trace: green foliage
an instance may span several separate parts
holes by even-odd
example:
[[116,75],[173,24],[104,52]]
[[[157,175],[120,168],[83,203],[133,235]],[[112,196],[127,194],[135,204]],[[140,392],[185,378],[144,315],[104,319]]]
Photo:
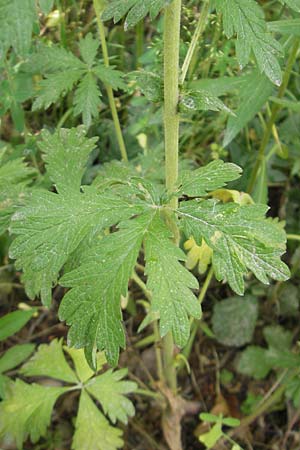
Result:
[[[85,138],[81,128],[70,130],[60,130],[52,135],[48,132],[43,132],[43,140],[40,144],[49,176],[56,187],[57,193],[38,190],[34,192],[24,208],[20,209],[12,218],[11,230],[17,236],[10,249],[10,255],[17,260],[16,266],[23,269],[23,277],[28,295],[32,298],[40,293],[44,303],[50,306],[52,286],[56,284],[61,270],[85,240],[94,239],[94,245],[81,248],[80,265],[65,273],[60,282],[63,286],[71,288],[61,303],[59,317],[70,325],[69,344],[78,348],[84,347],[90,366],[95,368],[95,349],[104,350],[109,364],[117,365],[120,347],[125,348],[125,338],[121,320],[120,298],[127,295],[127,287],[141,247],[144,242],[148,287],[152,294],[151,315],[160,316],[160,329],[162,337],[172,330],[177,345],[181,347],[186,344],[189,334],[189,315],[200,318],[200,307],[190,289],[198,289],[198,281],[178,262],[186,259],[184,253],[171,242],[172,235],[164,223],[165,206],[161,206],[166,196],[160,196],[152,184],[134,177],[116,183],[114,177],[103,185],[80,187],[81,181],[88,155],[96,141]],[[187,236],[194,236],[200,242],[204,239],[213,252],[213,266],[218,279],[226,279],[237,294],[244,294],[244,276],[249,268],[263,282],[268,283],[267,275],[280,280],[288,278],[288,270],[279,258],[285,247],[285,236],[280,224],[264,217],[267,208],[257,205],[221,204],[214,200],[186,201],[179,209],[180,221]],[[183,175],[178,195],[206,196],[209,191],[222,187],[226,182],[237,179],[241,171],[236,165],[215,161],[208,166]],[[99,234],[103,229],[118,223],[118,231],[103,237]]]
[[22,449],[22,443],[29,437],[33,443],[37,442],[41,436],[45,435],[47,428],[50,423],[52,411],[53,407],[59,396],[66,392],[68,388],[60,387],[54,387],[42,386],[34,383],[29,384],[17,379],[0,405],[1,418],[0,425],[0,435],[10,434],[16,442],[18,449]]
[[205,91],[196,90],[192,91],[182,92],[179,104],[180,111],[184,112],[199,111],[224,111],[228,113],[231,112],[229,108],[215,95],[209,92]]
[[35,174],[35,170],[25,165],[22,158],[12,159],[6,159],[6,153],[4,148],[0,153],[0,235],[4,233],[8,229],[11,216],[14,213],[16,206],[23,203],[28,191],[27,188],[31,180],[32,175]]
[[50,46],[40,45],[36,54],[32,56],[30,62],[25,65],[25,70],[35,73],[41,73],[45,77],[39,84],[36,98],[33,104],[33,110],[46,109],[52,104],[57,102],[61,97],[66,95],[75,87],[73,102],[75,115],[82,115],[83,122],[88,128],[91,124],[93,119],[98,118],[99,108],[101,104],[100,99],[102,95],[98,85],[99,81],[110,86],[114,89],[126,89],[126,85],[122,79],[123,74],[112,67],[107,67],[97,61],[97,56],[99,43],[89,32],[79,43],[79,49],[82,60],[78,58],[70,52],[59,46]]
[[237,419],[232,417],[223,418],[223,415],[218,416],[208,413],[201,413],[199,418],[205,422],[214,424],[210,431],[199,436],[199,441],[204,444],[207,449],[212,449],[218,442],[222,438],[229,441],[233,445],[232,450],[242,450],[240,446],[237,444],[223,432],[222,427],[225,426],[233,428],[239,426],[241,422]]
[[[124,396],[136,390],[136,383],[123,380],[127,373],[126,369],[114,372],[110,370],[99,375],[92,372],[86,377],[87,370],[91,371],[87,366],[83,352],[79,350],[68,351],[75,364],[75,373],[69,366],[63,353],[62,342],[55,340],[49,345],[41,345],[36,353],[20,370],[23,375],[33,377],[48,377],[71,384],[71,386],[52,387],[44,380],[43,385],[34,383],[29,384],[17,379],[16,382],[10,384],[6,392],[5,400],[0,404],[0,436],[7,435],[11,436],[16,442],[18,449],[23,448],[22,444],[28,437],[35,444],[46,432],[51,420],[52,411],[56,401],[62,395],[75,389],[81,390],[78,413],[75,426],[76,428],[71,449],[78,450],[94,448],[98,450],[115,450],[123,445],[121,430],[111,426],[105,416],[96,406],[89,393],[101,403],[105,414],[109,416],[114,424],[118,419],[127,422],[127,416],[132,416],[134,412],[133,404]],[[100,365],[97,369],[101,369],[105,360],[98,354],[97,359]],[[91,432],[87,433],[88,428]]]
[[225,186],[228,182],[233,181],[240,177],[241,173],[241,168],[234,164],[230,163],[225,163],[221,160],[216,160],[203,167],[202,167],[193,171],[186,171],[181,174],[180,180],[181,184],[179,188],[179,193],[180,195],[184,194],[193,197],[201,197],[212,191]]
[[189,289],[198,289],[198,281],[178,262],[186,259],[185,254],[170,241],[171,234],[169,230],[159,218],[157,214],[151,225],[145,238],[145,253],[146,265],[145,272],[148,277],[147,285],[152,294],[151,309],[151,314],[159,313],[160,321],[160,330],[161,336],[165,336],[171,330],[176,344],[180,347],[184,346],[188,339],[190,330],[189,319],[189,315],[200,319],[200,307],[195,297]]
[[159,103],[163,101],[163,95],[164,97],[163,88],[163,82],[161,77],[155,73],[143,71],[135,71],[130,74],[130,77],[134,79],[138,87],[142,93],[149,100],[155,103]]
[[170,3],[170,0],[112,0],[105,10],[102,16],[102,20],[108,20],[113,18],[115,23],[121,20],[121,18],[127,15],[125,23],[125,28],[126,30],[134,26],[148,14],[150,14],[152,20],[157,16],[161,9],[165,6]]
[[247,83],[243,84],[239,92],[240,102],[234,116],[232,114],[229,118],[226,129],[223,144],[225,147],[229,144],[247,124],[261,109],[273,93],[273,86],[269,79],[264,74],[260,74],[259,71],[255,71],[247,77]]
[[35,0],[0,0],[0,58],[12,46],[17,54],[23,57],[27,54],[30,48],[33,26],[33,24],[36,19]]
[[35,346],[34,344],[19,344],[14,346],[9,349],[1,356],[0,361],[0,398],[5,398],[5,393],[8,389],[8,386],[10,382],[10,378],[4,374],[9,371],[17,367],[31,355],[34,350]]
[[235,346],[242,346],[251,341],[255,327],[258,314],[258,306],[256,298],[246,294],[245,298],[235,297],[229,298],[215,304],[212,317],[213,331],[218,341],[224,345]]
[[242,353],[237,365],[238,371],[246,375],[252,376],[256,379],[261,379],[267,376],[270,371],[275,368],[297,368],[299,365],[300,357],[291,351],[292,335],[289,331],[285,330],[279,325],[265,327],[263,331],[264,336],[269,348],[265,348],[257,346],[249,346]]
[[298,12],[300,12],[300,7],[299,0],[281,0],[279,1],[283,4],[285,4],[292,9]]
[[218,280],[226,280],[234,291],[240,295],[244,294],[244,281],[243,277],[247,272],[249,268],[261,282],[268,284],[268,276],[280,280],[286,280],[289,276],[289,271],[287,267],[280,259],[285,247],[285,234],[281,226],[277,221],[264,218],[267,208],[262,205],[252,205],[242,206],[232,203],[222,204],[213,200],[190,201],[180,207],[179,212],[182,226],[187,237],[193,236],[199,242],[204,239],[209,247],[214,251],[212,260],[215,273]]
[[[143,239],[152,221],[153,212],[149,211],[133,220],[124,221],[119,224],[119,231],[106,236],[93,246],[92,250],[84,255],[78,268],[64,275],[60,282],[64,286],[73,288],[65,296],[60,307],[59,313],[61,320],[65,320],[71,327],[69,333],[69,342],[72,346],[85,347],[87,359],[93,367],[95,363],[93,357],[95,348],[105,351],[108,362],[113,365],[117,364],[119,352],[119,347],[125,348],[125,336],[121,321],[121,314],[120,303],[121,295],[126,296],[129,279],[133,271]],[[133,213],[130,209],[127,213]]]
[[36,308],[32,308],[27,310],[21,310],[15,311],[4,316],[0,318],[0,341],[4,340],[9,337],[16,333],[31,319],[33,315],[36,311]]
[[236,51],[239,64],[243,67],[247,65],[250,59],[251,51],[254,53],[260,71],[265,73],[270,80],[276,85],[280,85],[282,80],[281,69],[276,56],[281,55],[282,51],[281,45],[272,36],[267,29],[267,25],[264,19],[264,12],[255,0],[216,0],[217,11],[223,14],[223,23],[226,36],[230,38],[236,33],[237,37],[236,44]]

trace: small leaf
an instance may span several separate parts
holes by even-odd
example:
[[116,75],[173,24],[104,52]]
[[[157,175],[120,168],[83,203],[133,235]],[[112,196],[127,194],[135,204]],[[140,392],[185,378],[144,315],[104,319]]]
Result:
[[39,345],[38,349],[34,356],[24,365],[20,371],[23,375],[32,377],[33,376],[43,376],[65,381],[65,382],[77,384],[77,377],[66,361],[62,348],[62,340],[55,339],[49,344],[43,344]]
[[4,54],[11,45],[19,56],[26,56],[30,48],[32,36],[33,24],[37,17],[36,18],[35,0],[21,0],[23,1],[15,0],[0,0],[0,53]]
[[163,82],[161,77],[155,73],[143,71],[134,71],[130,75],[136,82],[138,87],[144,96],[149,100],[155,103],[162,102],[164,96],[163,87]]
[[123,90],[127,90],[127,86],[125,82],[123,80],[124,75],[121,71],[117,70],[110,66],[109,67],[102,65],[98,64],[97,66],[93,68],[93,72],[103,83],[108,85],[110,86],[115,90],[121,89]]
[[106,236],[84,255],[80,267],[64,275],[60,282],[64,286],[72,288],[64,297],[60,307],[59,313],[61,320],[66,320],[71,327],[68,336],[70,345],[78,348],[85,347],[86,356],[91,367],[96,367],[93,359],[94,349],[104,350],[108,362],[112,365],[117,365],[119,349],[125,347],[125,340],[123,327],[121,323],[121,295],[126,296],[128,285],[128,281],[134,268],[144,235],[147,231],[152,221],[153,211],[149,211],[134,219],[119,223],[119,231]]
[[79,409],[75,424],[75,433],[73,438],[72,447],[73,450],[116,450],[119,448],[123,447],[122,432],[120,429],[111,426],[104,416],[95,405],[87,393],[83,390],[80,396]]
[[100,403],[105,414],[109,416],[110,420],[115,424],[118,419],[126,425],[128,421],[128,417],[132,417],[134,414],[134,407],[132,403],[125,395],[134,392],[137,388],[136,383],[122,379],[127,375],[127,369],[123,369],[116,371],[109,370],[102,374],[92,379],[86,386],[87,391],[95,397]]
[[21,310],[15,311],[4,316],[0,318],[0,341],[6,339],[19,331],[32,317],[36,311],[36,307],[28,310],[23,311]]
[[199,441],[205,445],[207,449],[212,449],[223,435],[222,428],[222,424],[220,423],[216,423],[211,429],[210,431],[204,434],[203,434],[199,437]]
[[290,350],[292,343],[293,338],[293,334],[289,331],[278,325],[264,327],[263,332],[264,337],[269,347],[278,350]]
[[236,165],[231,163],[224,163],[224,161],[218,159],[210,163],[204,167],[202,167],[193,171],[184,171],[180,179],[181,185],[179,188],[179,195],[184,194],[193,197],[199,197],[207,195],[207,193],[215,190],[224,186],[229,182],[238,179],[241,175],[242,169]]
[[0,436],[7,434],[11,435],[16,442],[18,449],[22,449],[22,444],[29,436],[33,443],[37,443],[41,436],[45,436],[48,427],[50,423],[52,411],[55,403],[60,395],[67,391],[67,388],[59,388],[42,386],[35,384],[27,384],[17,378],[16,382],[11,385],[7,396],[0,404]]
[[258,314],[258,306],[256,298],[249,295],[244,296],[246,297],[231,297],[215,304],[212,317],[213,331],[218,341],[224,345],[239,347],[251,342],[255,327]]
[[[64,349],[71,357],[74,363],[75,369],[77,375],[79,380],[84,383],[95,375],[95,371],[91,369],[87,362],[83,349],[70,348],[65,345]],[[99,352],[96,357],[97,363],[97,371],[101,370],[102,366],[106,363],[106,359],[103,353]]]
[[97,54],[99,46],[99,40],[93,38],[92,34],[88,33],[84,38],[79,41],[79,48],[81,56],[85,63],[90,67],[92,67],[92,66]]
[[0,359],[0,373],[3,373],[16,367],[29,357],[35,349],[35,344],[18,344],[20,345],[15,345],[7,350]]
[[256,379],[262,379],[266,377],[271,369],[271,368],[266,359],[266,349],[258,346],[248,346],[242,353],[238,361],[237,366],[237,370],[241,373],[245,375],[254,377]]
[[195,91],[183,92],[180,99],[179,106],[180,111],[184,112],[199,111],[226,111],[227,113],[231,113],[231,110],[215,95],[210,92],[198,90],[199,91]]
[[98,118],[99,112],[99,108],[101,104],[100,98],[101,94],[96,81],[94,77],[91,73],[87,73],[80,81],[74,95],[74,115],[82,114],[83,124],[88,128],[90,127],[94,118]]

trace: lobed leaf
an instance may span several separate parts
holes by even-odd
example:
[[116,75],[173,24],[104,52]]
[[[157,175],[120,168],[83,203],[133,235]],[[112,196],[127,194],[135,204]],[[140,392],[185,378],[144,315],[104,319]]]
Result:
[[169,331],[172,331],[175,342],[179,347],[183,347],[186,343],[189,337],[190,329],[189,315],[199,319],[201,316],[201,309],[199,304],[191,289],[198,289],[198,280],[178,261],[184,261],[186,257],[183,251],[176,246],[171,240],[172,235],[167,227],[157,214],[149,228],[144,241],[146,265],[145,272],[148,278],[147,282],[147,286],[152,295],[150,312],[151,316],[159,315],[160,321],[160,330],[161,336],[165,336]]
[[99,401],[105,414],[109,416],[110,420],[115,424],[118,419],[126,425],[128,422],[128,416],[131,417],[134,415],[134,407],[132,403],[125,395],[134,392],[137,388],[136,383],[129,381],[124,381],[123,379],[127,374],[127,369],[122,369],[114,372],[110,369],[104,373],[94,378],[87,384],[87,391],[95,398]]
[[101,104],[100,97],[101,97],[101,93],[95,78],[92,73],[87,73],[80,81],[74,95],[74,114],[77,115],[83,114],[82,115],[83,124],[88,128],[91,126],[93,118],[97,118],[99,114],[99,108]]
[[180,99],[179,106],[180,111],[184,112],[199,111],[224,111],[231,114],[231,110],[214,94],[208,91],[200,90],[195,90],[193,91],[182,92]]
[[36,443],[40,437],[45,435],[48,426],[49,426],[53,407],[59,396],[66,392],[67,388],[61,388],[42,386],[35,384],[29,384],[25,383],[18,378],[13,384],[6,397],[0,404],[0,435],[1,437],[9,433],[16,442],[18,449],[22,449],[22,444],[29,436],[33,443]]
[[124,443],[122,439],[122,431],[116,427],[112,427],[104,416],[99,410],[86,392],[82,391],[80,396],[79,409],[75,424],[75,432],[72,443],[72,450],[116,450],[122,447]]
[[80,183],[88,153],[93,148],[95,140],[87,140],[80,130],[59,130],[52,136],[46,132],[41,148],[47,152],[45,158],[50,176],[57,186],[58,194],[40,190],[33,192],[25,207],[20,209],[12,218],[10,231],[17,236],[10,248],[10,256],[16,260],[16,266],[23,269],[23,277],[29,297],[33,298],[37,295],[41,294],[42,301],[49,306],[51,302],[51,289],[53,284],[57,282],[58,274],[70,256],[94,228],[99,231],[133,215],[140,211],[140,207],[134,204],[128,199],[108,193],[100,193],[92,187],[86,187],[80,192]]
[[29,377],[36,376],[40,376],[52,378],[59,380],[62,380],[68,383],[77,383],[77,377],[66,361],[62,348],[62,340],[55,339],[49,344],[43,344],[39,345],[38,350],[28,362],[24,364],[20,371],[21,374]]
[[83,256],[81,264],[78,268],[64,275],[59,283],[66,287],[71,287],[70,291],[65,295],[59,309],[60,320],[66,320],[67,324],[71,326],[68,336],[69,344],[78,348],[84,347],[89,364],[93,367],[95,366],[94,355],[95,348],[105,351],[107,360],[112,366],[117,364],[119,353],[119,348],[125,348],[125,338],[121,320],[121,307],[120,303],[121,295],[127,296],[128,281],[134,268],[143,239],[153,219],[153,212],[151,210],[131,220],[119,223],[119,231],[106,236],[98,242],[90,252]]
[[134,26],[148,14],[150,15],[153,20],[158,14],[165,6],[171,2],[171,0],[112,0],[105,10],[101,17],[105,21],[113,18],[114,22],[115,23],[121,20],[121,18],[127,15],[125,22],[125,28],[126,30]]
[[285,250],[286,237],[282,228],[275,220],[265,219],[266,207],[262,205],[250,205],[242,206],[233,203],[221,204],[211,200],[205,201],[189,201],[178,210],[187,237],[193,236],[200,243],[202,237],[213,250],[213,266],[217,280],[226,280],[234,291],[240,295],[244,293],[244,276],[249,268],[262,283],[268,284],[268,276],[274,279],[283,281],[289,278],[289,268],[279,259]]
[[229,39],[236,33],[237,37],[236,46],[237,57],[239,62],[242,67],[248,64],[250,59],[251,51],[254,53],[259,69],[275,84],[279,86],[282,80],[282,75],[280,66],[276,57],[282,54],[282,46],[272,36],[268,31],[264,16],[263,10],[255,0],[216,0],[216,5],[217,11],[223,14],[223,21],[225,33]]
[[180,179],[179,195],[184,194],[193,197],[199,197],[207,195],[207,193],[225,186],[229,182],[238,179],[241,175],[242,169],[237,165],[230,163],[225,163],[221,160],[216,160],[203,167],[199,168],[193,171],[184,171]]

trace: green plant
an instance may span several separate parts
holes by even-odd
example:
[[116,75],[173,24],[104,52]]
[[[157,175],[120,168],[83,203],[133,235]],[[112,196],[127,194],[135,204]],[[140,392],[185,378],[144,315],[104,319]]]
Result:
[[[33,443],[37,442],[46,432],[47,427],[50,423],[52,410],[59,396],[75,390],[80,390],[79,407],[75,425],[76,429],[72,444],[72,449],[116,449],[122,446],[121,430],[110,425],[105,416],[106,414],[114,425],[118,419],[126,425],[128,416],[134,415],[134,409],[131,401],[124,396],[136,390],[136,383],[122,380],[126,374],[126,370],[112,371],[111,369],[101,374],[96,376],[87,364],[83,352],[79,350],[64,348],[65,352],[71,357],[75,370],[71,369],[65,358],[61,341],[53,340],[50,345],[41,345],[38,350],[30,360],[22,366],[19,373],[26,376],[35,377],[46,377],[52,379],[59,380],[59,386],[55,387],[44,381],[42,385],[35,383],[28,384],[18,379],[9,389],[5,398],[1,405],[1,432],[9,433],[14,439],[18,447],[22,447],[23,442],[29,436]],[[101,370],[106,361],[103,354],[97,354],[97,371]],[[98,409],[93,400],[99,401],[104,411],[105,415]],[[92,432],[86,433],[87,427]],[[15,414],[19,416],[15,422]]]
[[206,422],[214,424],[210,431],[199,436],[199,440],[204,444],[207,449],[212,449],[222,438],[226,440],[232,444],[231,450],[242,450],[242,448],[225,433],[222,429],[223,426],[232,427],[238,427],[240,424],[240,420],[230,417],[223,418],[222,415],[218,416],[212,414],[204,413],[200,413],[200,419]]
[[[53,286],[64,287],[58,315],[69,327],[67,352],[73,360],[77,374],[67,365],[60,342],[54,340],[50,346],[40,346],[38,352],[19,372],[26,376],[47,376],[73,385],[50,388],[17,380],[0,408],[4,415],[0,433],[12,433],[20,449],[28,435],[34,443],[45,434],[54,404],[60,395],[76,389],[82,389],[73,448],[112,449],[121,447],[120,432],[111,427],[86,393],[91,391],[90,380],[108,380],[109,400],[92,392],[112,421],[125,421],[133,412],[131,403],[122,397],[114,406],[118,409],[122,403],[128,406],[115,416],[110,404],[121,385],[121,394],[135,391],[135,385],[129,382],[117,382],[126,372],[108,369],[104,374],[92,377],[99,368],[99,351],[103,352],[109,365],[118,366],[120,349],[127,347],[120,300],[128,297],[128,283],[133,280],[147,299],[147,313],[139,328],[153,327],[157,372],[162,387],[160,394],[151,389],[142,392],[157,399],[163,410],[163,429],[170,449],[180,449],[180,421],[185,412],[177,383],[178,360],[189,355],[202,313],[201,306],[213,276],[241,297],[245,292],[245,277],[251,272],[261,283],[268,284],[270,279],[282,282],[290,277],[289,269],[281,259],[286,249],[286,236],[282,221],[267,216],[266,196],[266,161],[274,155],[273,149],[265,155],[272,134],[276,137],[275,121],[281,109],[298,53],[299,40],[294,18],[287,24],[275,24],[275,31],[286,37],[280,42],[265,21],[262,9],[255,0],[202,1],[198,23],[181,67],[180,43],[182,5],[180,0],[113,0],[105,9],[103,1],[93,0],[93,6],[102,48],[103,64],[97,60],[99,43],[90,30],[79,41],[80,60],[77,56],[77,44],[70,50],[66,49],[65,30],[61,24],[61,43],[38,42],[37,48],[31,47],[31,33],[37,16],[34,2],[23,3],[25,23],[19,24],[21,9],[16,0],[8,7],[5,1],[0,0],[0,10],[11,17],[2,47],[3,55],[8,51],[20,59],[20,73],[44,75],[44,80],[39,80],[32,109],[46,109],[66,97],[65,110],[56,130],[44,129],[36,140],[43,159],[35,166],[45,183],[28,187],[37,170],[27,168],[19,158],[5,163],[0,167],[1,205],[1,233],[8,228],[13,239],[9,253],[17,270],[21,270],[26,292],[30,299],[40,298],[44,306],[51,307]],[[125,29],[133,27],[150,13],[152,20],[161,13],[163,17],[163,67],[153,64],[153,70],[133,72],[129,78],[164,116],[158,127],[164,129],[165,177],[152,171],[155,159],[148,155],[148,141],[139,134],[145,154],[129,162],[112,89],[128,91],[123,73],[110,65],[103,22],[112,19],[116,23],[125,17]],[[273,94],[276,86],[280,86],[264,131],[258,154],[251,168],[248,189],[251,193],[259,176],[260,182],[253,195],[257,202],[226,185],[236,183],[242,175],[242,169],[234,163],[216,159],[200,168],[179,170],[180,120],[190,122],[200,111],[219,112],[225,117],[229,116],[223,144],[227,147]],[[210,15],[214,11],[221,16],[227,38],[237,37],[235,42],[237,59],[241,67],[254,63],[257,68],[240,77],[190,81],[190,70],[198,41],[203,34]],[[243,303],[235,297],[217,305],[214,312],[213,329],[217,339],[230,345],[243,345],[251,340],[257,315],[257,301],[248,295]],[[97,150],[98,137],[91,137],[91,125],[98,125],[101,94],[98,85],[99,80],[104,83],[123,162],[109,162],[94,176],[84,177]],[[249,327],[242,336],[224,334],[218,323],[218,308],[224,314],[249,314]],[[202,258],[201,274],[211,265],[197,299],[199,281],[191,271],[194,267],[181,247],[182,241],[199,244],[196,261]],[[106,432],[108,442],[83,442],[87,423]],[[238,88],[243,102],[234,113],[219,97]],[[73,111],[75,116],[81,114],[85,127],[61,128]],[[22,411],[27,395],[32,398],[28,411],[18,417],[7,413],[14,405],[15,411]],[[222,425],[231,425],[228,419],[214,418],[218,439],[223,436]],[[13,103],[6,102],[5,111],[26,99],[10,94]],[[41,394],[46,396],[43,414],[37,417]],[[290,56],[282,74],[280,59],[285,51]],[[42,11],[48,13],[54,3],[39,2]],[[295,11],[300,12],[297,0],[284,2]],[[177,433],[173,436],[168,432],[175,420]],[[184,351],[175,359],[175,346]],[[20,33],[13,37],[11,28],[16,26]],[[254,86],[259,96],[250,95]],[[136,273],[137,266],[142,269],[141,276]],[[55,375],[50,365],[55,360]]]

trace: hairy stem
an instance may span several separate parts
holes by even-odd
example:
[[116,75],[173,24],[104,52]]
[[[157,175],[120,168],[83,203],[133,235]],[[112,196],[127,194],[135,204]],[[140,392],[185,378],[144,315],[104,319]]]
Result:
[[[281,108],[281,105],[275,103],[272,108],[270,117],[268,121],[266,126],[261,144],[259,149],[258,154],[250,179],[248,186],[247,191],[251,194],[254,188],[259,171],[262,163],[264,159],[265,151],[270,139],[276,119]],[[297,57],[300,41],[299,37],[295,40],[288,59],[282,83],[279,89],[277,97],[280,99],[284,97],[289,82],[293,67]]]
[[204,1],[198,22],[187,53],[182,67],[180,79],[180,84],[182,85],[186,79],[187,73],[197,47],[197,44],[201,35],[203,34],[209,13],[209,0],[204,0]]
[[[105,83],[105,90],[106,88],[109,103],[116,133],[118,143],[122,159],[126,162],[128,162],[128,158],[125,143],[123,137],[117,110],[113,92],[112,87]],[[105,66],[109,67],[109,58],[106,40],[104,27],[101,19],[101,15],[103,11],[103,0],[93,0],[93,4],[96,15],[97,23],[101,44],[104,62]]]
[[[179,136],[179,118],[178,111],[179,89],[179,55],[180,33],[181,5],[181,0],[174,0],[170,5],[165,8],[164,23],[164,123],[165,145],[165,153],[166,187],[170,195],[174,191],[178,177]],[[170,332],[163,338],[163,353],[165,377],[169,387],[176,393],[177,388],[177,381],[176,370],[174,364],[174,343],[172,334]],[[179,236],[175,220],[170,215],[169,225],[177,242]],[[178,205],[178,200],[174,195],[170,201],[169,206],[175,210]]]

